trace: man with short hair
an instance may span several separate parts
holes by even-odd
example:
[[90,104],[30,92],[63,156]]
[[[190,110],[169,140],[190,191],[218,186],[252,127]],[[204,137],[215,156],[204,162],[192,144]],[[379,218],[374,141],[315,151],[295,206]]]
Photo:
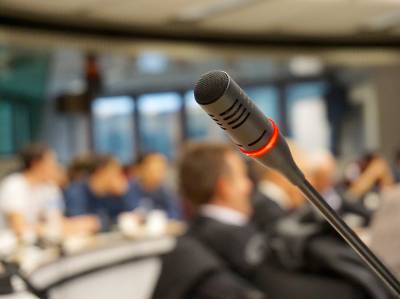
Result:
[[179,186],[182,198],[192,204],[197,216],[192,222],[188,233],[184,237],[179,238],[175,250],[163,257],[163,269],[153,296],[154,299],[266,299],[265,295],[252,284],[250,277],[254,271],[264,259],[265,245],[264,239],[249,222],[252,211],[250,196],[252,185],[247,176],[247,170],[245,165],[237,154],[228,145],[218,144],[199,143],[190,145],[183,154],[179,167]]
[[138,208],[148,212],[155,209],[164,211],[169,218],[177,219],[181,219],[181,209],[176,195],[165,186],[168,163],[167,165],[167,159],[163,154],[156,152],[151,152],[140,155],[135,162],[135,178],[131,181],[126,199],[129,206],[132,210]]
[[109,230],[111,226],[115,223],[119,214],[128,210],[123,197],[126,193],[128,189],[128,182],[124,176],[122,168],[118,161],[110,155],[96,155],[92,157],[88,171],[89,173],[88,177],[80,181],[72,183],[65,192],[67,216],[72,217],[86,217],[90,225],[92,231],[104,230]]
[[248,278],[264,260],[266,252],[266,243],[264,235],[258,232],[256,228],[250,222],[253,211],[250,196],[252,189],[252,185],[247,173],[247,169],[245,164],[237,153],[228,145],[200,143],[190,145],[183,154],[179,170],[179,185],[182,195],[196,206],[197,214],[191,225],[190,233],[218,254],[222,259],[226,261],[233,270]]

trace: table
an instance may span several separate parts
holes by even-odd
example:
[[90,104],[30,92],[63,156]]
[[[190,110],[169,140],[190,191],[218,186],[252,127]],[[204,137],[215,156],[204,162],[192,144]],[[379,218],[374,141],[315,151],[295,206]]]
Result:
[[[111,235],[112,243],[106,242],[101,246],[93,247],[91,249],[65,256],[41,266],[25,277],[35,289],[48,295],[50,299],[94,298],[98,299],[115,298],[149,299],[157,281],[161,268],[160,256],[172,250],[175,245],[175,237],[164,237],[156,239],[128,240],[120,236]],[[104,242],[104,235],[103,239],[100,243]]]

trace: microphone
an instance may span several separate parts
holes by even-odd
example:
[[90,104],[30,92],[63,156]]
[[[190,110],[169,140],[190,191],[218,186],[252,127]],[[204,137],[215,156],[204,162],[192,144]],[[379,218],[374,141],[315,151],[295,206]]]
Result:
[[195,100],[222,129],[227,132],[231,139],[239,148],[242,153],[255,159],[265,166],[275,169],[280,172],[302,191],[306,198],[314,205],[330,224],[377,275],[396,295],[400,298],[400,285],[398,280],[390,271],[360,239],[354,232],[336,213],[308,181],[293,159],[287,143],[273,120],[266,118],[234,80],[225,71],[211,71],[201,76],[194,89]]
[[226,72],[220,71],[213,71],[203,75],[196,85],[194,91],[195,100],[223,130],[227,132],[234,143],[238,146],[240,151],[246,155],[255,159],[264,165],[276,169],[282,173],[294,184],[298,186],[302,184],[304,176],[294,161],[287,144],[274,121],[266,118],[237,84]]

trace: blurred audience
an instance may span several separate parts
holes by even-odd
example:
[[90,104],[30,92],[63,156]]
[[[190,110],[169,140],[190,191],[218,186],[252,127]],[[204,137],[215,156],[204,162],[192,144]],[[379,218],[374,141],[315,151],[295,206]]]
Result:
[[139,156],[135,163],[135,173],[134,178],[131,182],[129,188],[129,193],[126,198],[129,206],[132,209],[139,209],[145,213],[155,209],[164,211],[168,216],[169,218],[180,219],[181,217],[181,209],[177,197],[166,187],[165,183],[168,165],[166,157],[160,153],[151,152]]
[[102,231],[109,230],[116,221],[119,214],[129,209],[123,197],[128,192],[128,182],[124,175],[120,163],[110,155],[96,155],[91,158],[90,166],[88,169],[88,175],[83,175],[83,179],[72,183],[65,192],[66,213],[69,217],[76,216],[84,217],[87,222],[87,229],[94,231]]
[[314,187],[322,196],[326,201],[334,210],[338,211],[342,207],[343,203],[343,199],[341,195],[336,188],[336,176],[337,168],[336,161],[332,154],[327,151],[322,150],[314,152],[310,156],[310,174],[309,179],[311,183]]
[[45,217],[53,217],[53,215],[61,219],[64,207],[63,205],[62,194],[56,183],[58,176],[59,167],[57,161],[56,155],[51,149],[46,146],[38,144],[27,146],[19,155],[22,165],[21,171],[8,176],[1,182],[0,189],[0,207],[3,213],[5,214],[11,229],[20,236],[29,238],[29,235],[35,235],[41,232],[43,228],[41,220]]
[[[314,187],[322,196],[325,200],[351,227],[359,229],[367,224],[370,216],[370,212],[358,202],[352,201],[346,198],[345,189],[338,183],[337,162],[334,156],[329,151],[323,150],[314,151],[310,156],[310,170],[308,179]],[[319,219],[325,222],[322,217],[318,212],[314,212],[312,216],[315,220]]]
[[21,170],[4,178],[0,185],[0,208],[3,214],[5,215],[10,228],[25,241],[30,242],[36,241],[36,237],[50,237],[49,234],[52,234],[54,238],[60,238],[63,234],[74,233],[76,227],[81,225],[81,222],[74,219],[68,220],[63,218],[64,204],[61,190],[59,186],[65,186],[66,182],[66,177],[60,165],[58,164],[55,152],[45,145],[37,144],[32,144],[23,149],[19,155],[21,163]]
[[137,177],[139,170],[139,166],[141,162],[142,159],[140,155],[140,157],[136,159],[132,162],[124,166],[124,172],[126,176],[129,180],[135,180]]
[[376,153],[372,153],[364,156],[357,162],[349,165],[346,170],[345,177],[348,187],[347,194],[349,198],[356,199],[362,198],[370,192],[379,192],[394,184],[394,178],[391,169],[385,159]]
[[70,164],[67,171],[69,182],[70,184],[74,182],[80,181],[86,179],[89,175],[91,171],[93,162],[93,154],[84,154],[75,157]]
[[[302,194],[295,186],[280,173],[273,169],[265,167],[259,164],[256,171],[259,173],[259,179],[258,190],[267,197],[276,202],[280,207],[282,209],[290,212],[302,206],[305,202],[304,196]],[[294,159],[307,177],[310,171],[310,164],[307,155],[293,142],[289,140],[288,143]]]
[[281,209],[286,210],[290,210],[294,209],[297,205],[292,201],[291,192],[293,189],[293,185],[281,174],[277,171],[261,166],[259,166],[262,171],[262,175],[259,184],[258,188],[260,192],[278,204]]

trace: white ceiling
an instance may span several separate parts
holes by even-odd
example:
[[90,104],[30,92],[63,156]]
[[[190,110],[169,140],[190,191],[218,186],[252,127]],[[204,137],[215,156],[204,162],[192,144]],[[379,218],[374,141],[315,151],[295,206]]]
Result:
[[195,1],[183,0],[33,0],[0,0],[0,14],[8,14],[29,17],[39,16],[43,20],[50,19],[77,24],[107,24],[111,26],[125,26],[129,28],[139,27],[180,32],[184,31],[189,32],[193,31],[223,34],[253,34],[259,36],[278,35],[315,36],[331,37],[340,36],[356,36],[366,31],[374,31],[378,34],[390,36],[400,33],[396,28],[400,26],[400,0],[200,0]]

